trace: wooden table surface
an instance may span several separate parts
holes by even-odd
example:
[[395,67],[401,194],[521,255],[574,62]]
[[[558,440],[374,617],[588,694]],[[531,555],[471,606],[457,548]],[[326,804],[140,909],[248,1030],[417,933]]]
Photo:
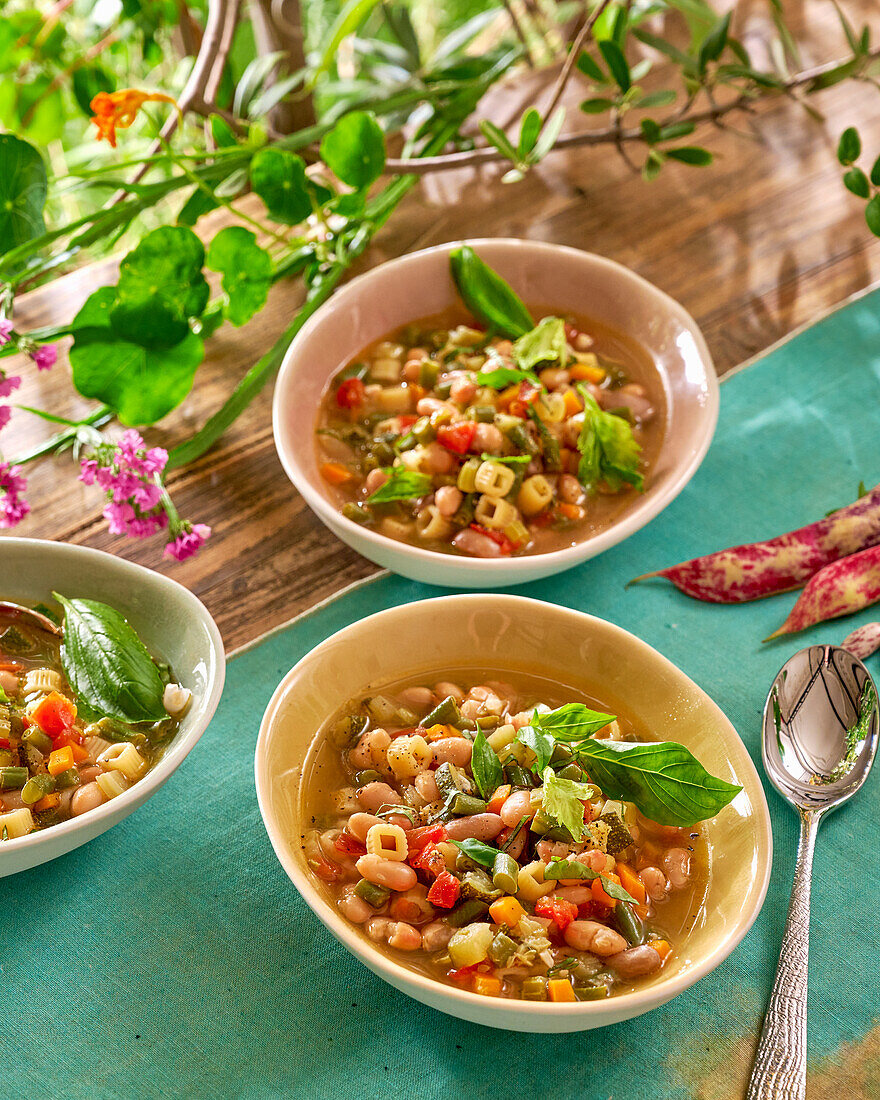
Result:
[[[426,178],[408,198],[368,253],[367,266],[430,244],[474,236],[515,236],[563,243],[603,254],[630,267],[680,301],[702,326],[720,375],[880,279],[880,242],[870,236],[863,219],[863,203],[844,190],[835,156],[836,141],[845,125],[859,126],[871,159],[880,151],[880,118],[876,91],[865,84],[845,84],[814,97],[829,122],[817,125],[798,105],[778,99],[761,105],[756,120],[757,141],[732,131],[704,135],[717,155],[708,170],[670,164],[653,184],[645,184],[608,150],[584,149],[556,153],[519,185],[501,186],[499,169],[459,170]],[[79,485],[69,453],[29,467],[31,514],[13,534],[68,541],[105,549],[165,572],[192,589],[216,617],[229,650],[237,647],[377,568],[342,544],[320,524],[284,476],[271,440],[270,385],[208,455],[170,478],[170,490],[183,517],[212,525],[214,534],[200,554],[183,564],[162,561],[160,540],[132,541],[108,535],[97,490]],[[276,286],[266,309],[242,330],[224,326],[213,339],[189,400],[147,435],[150,442],[171,446],[203,423],[238,379],[281,332],[301,298],[295,283]],[[20,329],[67,322],[96,286],[115,281],[114,264],[105,262],[80,269],[20,299],[15,317]],[[800,28],[805,66],[840,56],[846,51],[832,5],[822,0],[791,0],[785,7]],[[82,415],[91,406],[72,394],[64,355],[54,371],[39,373],[13,360],[4,364],[26,378],[18,400],[66,416]],[[548,77],[528,73],[494,95],[489,111],[497,119],[517,117],[521,106],[546,97]],[[45,436],[48,426],[19,411],[3,436],[8,458]],[[876,0],[850,0],[844,5],[855,23],[877,14]],[[568,96],[574,126],[583,88],[573,83]],[[740,115],[732,124],[743,132],[748,124]]]

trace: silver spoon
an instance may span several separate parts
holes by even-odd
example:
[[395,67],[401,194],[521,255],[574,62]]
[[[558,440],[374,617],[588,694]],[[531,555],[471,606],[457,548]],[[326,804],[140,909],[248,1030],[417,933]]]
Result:
[[808,947],[811,876],[816,835],[821,818],[856,794],[868,776],[878,744],[878,712],[876,687],[862,662],[841,647],[815,645],[799,651],[785,664],[772,685],[763,714],[763,762],[770,781],[799,814],[801,825],[796,870],[779,962],[747,1094],[747,1100],[804,1100],[806,1094]]
[[0,601],[0,617],[25,619],[30,620],[31,624],[47,632],[60,636],[63,632],[58,625],[46,616],[39,612],[21,605],[6,601]]

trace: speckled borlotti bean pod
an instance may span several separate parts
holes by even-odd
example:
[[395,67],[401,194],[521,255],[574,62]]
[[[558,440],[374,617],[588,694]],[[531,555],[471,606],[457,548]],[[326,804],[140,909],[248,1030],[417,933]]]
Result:
[[880,622],[872,622],[857,628],[841,643],[841,647],[860,659],[863,660],[880,648]]
[[811,578],[783,625],[766,639],[799,632],[812,625],[855,612],[871,605],[880,600],[880,546],[874,546],[825,566]]
[[740,545],[635,578],[632,583],[652,577],[662,577],[669,580],[686,595],[706,602],[727,603],[746,602],[799,587],[820,570],[837,561],[880,542],[880,485],[854,503],[817,522],[767,541]]

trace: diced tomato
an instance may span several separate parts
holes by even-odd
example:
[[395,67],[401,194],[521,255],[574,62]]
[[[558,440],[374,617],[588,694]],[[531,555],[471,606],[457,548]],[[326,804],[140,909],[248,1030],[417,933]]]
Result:
[[410,858],[409,862],[414,869],[421,870],[432,876],[437,877],[446,870],[446,865],[442,854],[434,844],[427,844],[417,854]]
[[447,834],[444,826],[439,824],[410,829],[407,834],[408,847],[410,851],[423,848],[427,844],[435,845],[447,839]]
[[76,717],[76,708],[72,702],[57,692],[53,691],[39,702],[32,712],[31,717],[42,731],[54,739],[65,733],[73,727]]
[[551,510],[547,509],[538,514],[529,518],[529,524],[534,527],[541,528],[549,526],[554,520],[554,516]]
[[458,984],[469,985],[474,974],[480,964],[473,964],[473,965],[451,970],[446,973],[449,980]]
[[5,749],[10,749],[10,742],[8,738],[2,737],[0,740],[0,748]]
[[22,715],[20,716],[23,728],[26,729],[30,728],[33,724],[31,719],[26,715]]
[[472,522],[469,526],[474,530],[488,537],[500,547],[502,554],[507,555],[512,554],[514,547],[513,543],[502,532],[489,529]]
[[590,900],[578,905],[578,919],[585,920],[590,920],[595,919],[597,915],[603,914],[608,911],[601,907],[597,906],[594,901]]
[[366,848],[364,844],[351,834],[343,831],[336,839],[334,843],[335,848],[341,852],[348,854],[362,855],[366,853]]
[[356,408],[362,405],[365,399],[365,384],[358,378],[350,378],[343,381],[338,388],[336,394],[336,400],[338,405],[343,408]]
[[400,414],[397,418],[401,431],[405,431],[412,427],[416,422],[418,418],[417,416],[408,414]]
[[535,905],[535,914],[553,920],[562,932],[578,917],[578,906],[559,897],[551,896],[540,898]]
[[316,856],[308,859],[308,865],[315,874],[324,881],[330,883],[334,883],[340,880],[343,874],[342,868],[321,856]]
[[16,673],[23,671],[23,666],[21,663],[14,660],[0,660],[0,671],[8,671]]
[[518,396],[518,400],[526,404],[535,404],[542,392],[541,387],[534,384],[528,381],[523,381],[520,385]]
[[437,430],[437,440],[441,445],[457,454],[462,455],[466,454],[472,444],[476,430],[476,421],[462,421],[452,425],[440,425]]
[[459,881],[447,871],[443,871],[437,878],[429,890],[427,898],[430,903],[438,907],[448,909],[453,908],[458,901],[461,889]]
[[80,747],[83,743],[84,739],[83,735],[75,727],[71,727],[60,734],[52,737],[54,748],[61,748],[69,745],[73,747],[75,751],[74,755],[76,760],[76,749]]

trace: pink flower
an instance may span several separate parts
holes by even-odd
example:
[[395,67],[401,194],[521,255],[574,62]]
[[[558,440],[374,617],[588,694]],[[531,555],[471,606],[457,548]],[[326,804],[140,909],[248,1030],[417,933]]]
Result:
[[204,524],[190,524],[184,521],[183,528],[176,538],[168,542],[164,550],[164,556],[178,561],[182,561],[196,554],[211,534],[211,528]]
[[12,321],[6,318],[2,318],[0,321],[0,347],[8,343],[14,327]]
[[11,417],[11,408],[8,406],[0,405],[0,430],[6,427]]
[[4,372],[0,371],[0,397],[7,397],[11,395],[13,391],[19,387],[21,383],[21,376],[7,376]]
[[46,344],[35,349],[32,353],[32,358],[38,370],[47,370],[52,368],[55,364],[57,360],[57,347],[53,344]]
[[4,462],[0,462],[0,527],[9,528],[18,524],[30,512],[30,506],[21,495],[26,488],[26,480],[21,475],[21,468],[17,466],[11,466]]
[[108,522],[111,533],[136,538],[148,537],[169,524],[160,477],[168,459],[168,453],[162,448],[146,449],[144,440],[135,429],[126,430],[116,445],[102,442],[95,449],[92,456],[81,461],[80,481],[88,485],[97,485],[106,495],[108,501],[103,513]]

